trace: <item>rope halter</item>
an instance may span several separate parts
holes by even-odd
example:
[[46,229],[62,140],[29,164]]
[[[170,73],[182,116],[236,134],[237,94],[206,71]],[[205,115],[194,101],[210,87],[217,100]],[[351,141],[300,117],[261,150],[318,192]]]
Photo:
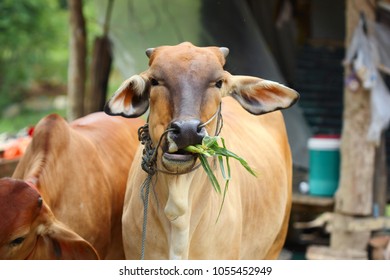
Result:
[[[138,136],[139,140],[144,147],[141,165],[142,169],[148,174],[153,175],[158,171],[167,174],[176,175],[180,175],[188,173],[198,168],[201,165],[199,164],[190,170],[182,173],[178,172],[171,172],[166,170],[158,169],[157,166],[157,159],[158,149],[161,144],[164,137],[171,131],[175,131],[175,128],[168,128],[164,131],[160,137],[156,147],[153,147],[152,139],[151,139],[149,131],[149,123],[147,122],[146,124],[138,129]],[[199,125],[199,128],[203,128],[212,122],[217,117],[217,124],[215,132],[215,136],[219,135],[222,129],[223,125],[223,121],[221,111],[221,105],[220,103],[217,110],[206,122]]]

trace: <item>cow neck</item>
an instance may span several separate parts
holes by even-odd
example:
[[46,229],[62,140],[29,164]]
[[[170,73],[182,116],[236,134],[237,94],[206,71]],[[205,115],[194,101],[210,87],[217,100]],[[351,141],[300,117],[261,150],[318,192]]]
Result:
[[37,178],[28,178],[30,179],[26,179],[25,182],[28,185],[40,194],[40,192],[37,186],[38,180]]

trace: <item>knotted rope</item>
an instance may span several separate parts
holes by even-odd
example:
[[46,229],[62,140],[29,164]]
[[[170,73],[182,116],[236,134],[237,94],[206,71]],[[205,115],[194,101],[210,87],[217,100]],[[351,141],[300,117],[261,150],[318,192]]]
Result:
[[143,202],[144,208],[143,222],[142,231],[141,256],[141,260],[144,260],[145,246],[146,236],[148,204],[149,198],[150,187],[153,176],[157,173],[157,162],[156,164],[157,157],[157,151],[161,143],[163,138],[168,132],[174,129],[168,129],[162,134],[160,138],[157,147],[153,148],[152,142],[149,131],[149,124],[147,123],[138,129],[138,136],[139,140],[144,147],[143,152],[141,166],[144,171],[148,174],[147,177],[141,186],[141,198]]

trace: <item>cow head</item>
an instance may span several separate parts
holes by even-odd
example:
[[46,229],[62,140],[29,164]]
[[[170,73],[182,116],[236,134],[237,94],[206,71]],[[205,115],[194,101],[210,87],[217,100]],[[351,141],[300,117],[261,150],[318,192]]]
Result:
[[223,97],[232,96],[250,113],[258,115],[289,107],[296,102],[299,96],[296,91],[277,83],[250,76],[235,76],[224,70],[225,59],[229,52],[227,48],[209,47],[196,47],[189,43],[183,43],[176,46],[163,46],[147,50],[146,53],[149,58],[149,69],[142,73],[131,77],[124,82],[107,103],[105,107],[105,113],[112,115],[121,115],[125,117],[137,117],[144,114],[149,107],[149,129],[153,144],[157,145],[162,134],[169,128],[166,138],[162,141],[162,164],[170,172],[188,172],[193,166],[196,159],[193,155],[186,153],[183,149],[189,145],[199,144],[205,135],[214,135],[217,129],[218,118],[214,117],[218,112]]
[[25,181],[8,178],[4,178],[0,180],[0,259],[98,259],[98,256],[94,248],[86,241],[77,234],[55,219],[53,214],[42,198],[37,190]]

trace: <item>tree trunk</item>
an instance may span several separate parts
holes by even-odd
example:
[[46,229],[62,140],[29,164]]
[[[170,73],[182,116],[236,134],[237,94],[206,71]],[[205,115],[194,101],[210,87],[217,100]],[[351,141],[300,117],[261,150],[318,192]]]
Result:
[[69,52],[68,79],[68,100],[67,117],[69,122],[84,115],[84,98],[86,74],[86,56],[87,52],[86,45],[86,33],[85,22],[82,9],[82,0],[68,0],[70,16],[70,29]]
[[108,0],[107,5],[103,29],[103,36],[95,38],[93,49],[93,54],[90,71],[90,86],[85,98],[85,112],[90,113],[103,110],[106,100],[107,90],[112,61],[112,56],[111,43],[108,36],[110,20],[113,8],[114,0]]
[[93,50],[93,54],[90,71],[90,86],[88,92],[86,93],[85,106],[85,113],[90,113],[98,111],[102,111],[106,101],[106,98],[108,83],[112,60],[111,51],[111,46],[110,41],[107,36],[102,36],[95,39]]

